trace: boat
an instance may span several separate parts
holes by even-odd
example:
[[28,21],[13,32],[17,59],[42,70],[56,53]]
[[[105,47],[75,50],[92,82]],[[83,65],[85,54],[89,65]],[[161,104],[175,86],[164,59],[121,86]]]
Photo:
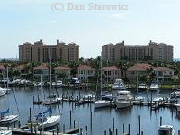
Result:
[[137,101],[141,102],[145,101],[145,97],[140,95],[138,95],[135,97],[135,101]]
[[107,107],[111,105],[111,102],[106,100],[99,100],[95,102],[95,108],[100,108]]
[[[101,72],[101,86],[100,84],[101,88],[101,93],[100,97],[101,95],[101,99],[94,102],[95,106],[95,108],[100,108],[107,107],[111,105],[111,102],[106,100],[103,100],[102,97],[102,69]],[[101,62],[101,70],[102,68],[102,57],[101,60],[100,64]],[[98,80],[97,79],[97,81],[98,81]]]
[[52,87],[58,88],[63,86],[63,84],[61,80],[59,80],[55,82],[52,82]]
[[102,94],[102,100],[107,100],[112,101],[113,99],[113,94],[108,91],[103,91]]
[[0,88],[0,97],[6,95],[6,91],[5,90],[1,90]]
[[[9,109],[5,110],[7,111],[1,112],[0,113],[0,124],[9,124],[14,122],[18,120],[19,117],[17,116],[19,115],[9,114]],[[6,91],[7,94],[8,86],[8,81],[7,84],[6,90],[0,90],[2,91]],[[8,66],[7,68],[7,79],[8,77]],[[6,115],[7,114],[9,115]]]
[[151,91],[158,91],[159,90],[159,86],[157,82],[152,82],[149,88]]
[[69,83],[72,84],[79,84],[80,82],[78,78],[72,78],[71,82]]
[[170,98],[179,98],[180,96],[180,91],[175,91],[171,93],[170,94]]
[[39,125],[39,129],[52,127],[58,124],[59,124],[60,119],[60,115],[55,115],[53,116],[45,118],[47,119],[47,120],[43,122],[43,123]]
[[95,99],[95,95],[93,94],[88,94],[83,97],[85,101],[86,100],[94,100]]
[[[41,130],[52,127],[58,124],[59,124],[60,120],[60,115],[55,115],[51,116],[51,109],[47,109],[45,112],[39,113],[40,114],[34,116],[35,120],[31,121],[27,121],[29,122],[25,124],[29,127],[26,128],[30,129],[31,127],[31,123],[36,126],[37,126],[38,130]],[[46,115],[48,112],[50,116],[46,116]]]
[[124,84],[122,79],[115,79],[115,81],[113,85],[112,84],[112,89],[115,90],[125,90],[126,88]]
[[32,84],[36,87],[39,87],[44,86],[44,83],[42,82],[36,82]]
[[58,97],[52,98],[51,97],[47,99],[42,102],[42,104],[47,105],[56,104],[61,102],[62,100],[63,99]]
[[13,90],[9,88],[4,88],[0,87],[0,90],[3,90],[7,92]]
[[151,101],[154,102],[161,102],[165,99],[159,95],[156,96],[158,97],[156,97]]
[[123,108],[130,107],[132,104],[133,97],[130,91],[118,91],[117,95],[116,104],[116,105],[118,109]]
[[158,131],[158,135],[175,135],[175,129],[174,131],[173,126],[169,125],[163,125],[159,127]]
[[0,113],[1,117],[0,115],[0,124],[9,124],[14,122],[18,120],[18,115],[12,115],[14,114],[8,115],[4,115],[9,113],[9,108],[7,111],[1,112]]
[[147,85],[143,83],[140,83],[138,86],[138,90],[143,91],[148,89]]
[[175,104],[176,108],[177,108],[177,112],[180,113],[180,104]]
[[7,127],[0,127],[0,135],[12,135],[12,129],[8,129]]

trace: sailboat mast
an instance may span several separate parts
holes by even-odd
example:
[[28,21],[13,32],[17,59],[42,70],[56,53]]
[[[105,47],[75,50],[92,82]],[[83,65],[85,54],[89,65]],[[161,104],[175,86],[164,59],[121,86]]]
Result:
[[[52,84],[51,73],[51,67],[52,69],[51,64],[51,47],[49,50],[49,68],[50,66],[49,71],[49,79],[50,83],[49,96],[50,96]],[[51,98],[50,97],[50,99],[51,99]]]
[[101,68],[100,74],[101,72],[101,87],[100,85],[101,89],[101,101],[102,99],[102,54],[101,56],[101,61],[100,62],[101,66],[100,70]]
[[[43,98],[43,86],[42,88],[43,78],[41,73],[41,92],[42,96],[41,94],[42,98],[41,101]],[[42,117],[42,134],[44,134],[43,125],[43,114]],[[42,108],[42,115],[43,113],[43,106]]]
[[8,75],[9,77],[8,72],[8,65],[7,67],[7,71],[6,69],[7,75],[7,79],[6,77],[7,83],[7,90],[5,91],[8,91],[9,83],[9,79]]
[[[136,81],[137,85],[136,83],[137,87],[137,95],[138,93],[138,87],[139,83],[138,85],[139,81],[139,80],[138,76],[139,72],[138,68],[137,69],[137,80]],[[137,52],[136,59],[137,63],[137,67],[138,67],[138,51]]]
[[[108,79],[108,72],[106,73],[107,81],[107,90],[108,88],[108,82],[109,84]],[[107,68],[108,66],[108,59],[106,65],[107,63]]]

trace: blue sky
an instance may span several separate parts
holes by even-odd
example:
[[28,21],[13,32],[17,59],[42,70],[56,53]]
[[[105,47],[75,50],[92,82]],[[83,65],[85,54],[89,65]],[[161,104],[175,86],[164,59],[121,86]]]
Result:
[[[13,58],[18,57],[18,45],[27,41],[32,43],[42,38],[45,44],[55,44],[57,39],[67,43],[74,42],[80,45],[80,56],[87,58],[100,55],[102,45],[110,43],[114,44],[123,40],[125,41],[125,45],[147,45],[150,39],[156,42],[163,42],[174,46],[174,57],[180,58],[180,53],[177,52],[180,50],[180,0],[106,0],[3,0],[0,5],[0,14],[1,20],[0,31],[1,29],[0,38],[1,43],[0,52],[0,58]],[[82,11],[70,11],[64,10],[63,12],[50,10],[53,3],[63,3],[66,9],[67,3],[80,4],[85,6],[86,10]],[[101,5],[115,5],[120,3],[122,5],[128,5],[128,10],[121,10],[117,11],[109,10],[94,10],[92,11],[88,10],[88,3],[95,3]]]

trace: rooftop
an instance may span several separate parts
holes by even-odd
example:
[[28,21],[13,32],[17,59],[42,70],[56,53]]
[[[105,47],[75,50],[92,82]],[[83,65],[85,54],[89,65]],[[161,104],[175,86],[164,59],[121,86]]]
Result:
[[129,68],[128,67],[128,71],[148,71],[146,70],[152,68],[152,66],[148,64],[143,63],[139,63],[135,65]]

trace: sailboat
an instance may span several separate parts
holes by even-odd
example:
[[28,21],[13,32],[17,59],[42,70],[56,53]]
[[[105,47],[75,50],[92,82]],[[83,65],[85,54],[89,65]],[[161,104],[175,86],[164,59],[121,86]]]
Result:
[[0,135],[12,135],[12,129],[8,129],[7,127],[0,127]]
[[0,124],[9,124],[14,122],[18,120],[18,115],[12,115],[14,114],[8,115],[5,114],[9,114],[9,109],[3,112],[0,112]]
[[0,89],[0,97],[6,95],[6,91],[2,89]]
[[[32,121],[30,119],[26,125],[28,127],[23,128],[26,129],[31,129],[32,124],[34,128],[35,127],[39,130],[44,130],[44,129],[52,127],[59,124],[60,119],[60,115],[55,115],[51,116],[52,111],[51,110],[50,108],[45,111],[40,113],[39,113],[33,117],[36,119]],[[49,116],[45,115],[48,113],[49,113]]]
[[38,124],[38,129],[40,130],[54,126],[58,124],[59,124],[60,119],[60,115],[47,116],[44,115],[47,113],[49,113],[51,115],[52,111],[51,113],[51,109],[47,109],[49,110],[44,111],[46,112],[40,113],[39,114],[34,117],[36,117],[36,121]]
[[161,126],[160,126],[158,131],[158,135],[175,135],[175,129],[174,131],[173,126],[169,125],[163,125]]
[[[142,95],[140,95],[139,91],[142,90],[144,90],[144,88],[142,84],[139,84],[139,73],[137,70],[137,76],[136,80],[137,84],[136,85],[137,91],[136,89],[137,94],[135,98],[135,103],[140,103],[144,101],[145,100],[145,96],[144,98]],[[141,86],[143,87],[140,87]]]
[[[61,102],[62,98],[56,97],[56,95],[50,95],[51,90],[52,86],[51,73],[51,54],[49,54],[50,58],[50,73],[49,71],[50,75],[49,73],[50,79],[50,85],[49,96],[46,100],[42,102],[44,105],[49,105],[59,103]],[[42,84],[42,81],[41,82]]]
[[110,106],[111,102],[106,100],[102,100],[102,56],[101,58],[101,99],[97,101],[95,101],[95,108],[99,108],[106,107]]
[[[40,130],[46,128],[51,127],[57,125],[60,121],[60,115],[51,115],[52,111],[51,112],[51,108],[46,111],[42,113],[39,113],[36,118],[38,121],[39,116],[41,119],[41,123],[39,124],[39,128]],[[49,102],[48,100],[45,102],[44,101],[44,105],[45,103],[50,102],[49,103],[50,105],[56,102],[56,103],[59,102],[59,98],[56,98],[55,96],[55,101],[50,97],[49,99]],[[51,56],[50,54],[50,93],[51,92],[52,83],[51,78]],[[44,117],[44,114],[48,113],[48,111],[50,115],[48,117]],[[41,83],[42,81],[42,76],[41,78]],[[43,90],[42,88],[42,92],[43,94]],[[49,97],[50,95],[50,94],[49,92]]]
[[156,80],[152,81],[149,88],[151,91],[158,91],[159,90],[159,86],[158,81],[159,83],[158,76],[158,72],[157,70],[156,76]]
[[[0,112],[0,116],[1,114],[0,119],[0,124],[9,124],[14,122],[18,120],[18,115],[10,114],[8,113],[10,113],[8,108],[6,111],[2,112]],[[7,80],[8,78],[8,66],[7,68]],[[7,90],[8,88],[8,82],[7,84]]]

